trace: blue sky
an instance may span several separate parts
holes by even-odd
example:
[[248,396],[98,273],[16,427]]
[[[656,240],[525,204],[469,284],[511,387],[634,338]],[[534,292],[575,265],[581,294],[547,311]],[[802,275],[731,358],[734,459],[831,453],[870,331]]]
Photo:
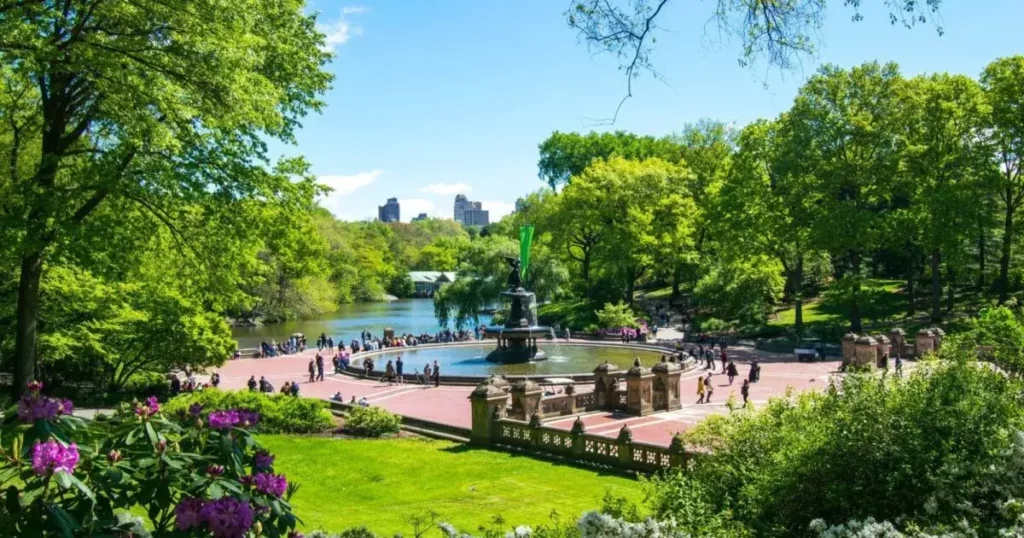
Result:
[[[492,221],[511,210],[516,198],[544,186],[537,176],[537,145],[553,131],[605,130],[593,120],[610,117],[625,91],[625,79],[614,57],[590,54],[566,25],[563,13],[569,2],[560,0],[471,1],[467,0],[377,1],[313,0],[336,57],[329,68],[337,76],[322,114],[306,117],[296,146],[272,145],[274,154],[306,156],[320,180],[336,190],[322,203],[341,219],[358,220],[376,217],[376,207],[390,197],[399,197],[406,222],[420,212],[451,219],[454,195],[462,192],[492,211]],[[744,124],[758,117],[773,117],[788,107],[801,83],[824,62],[848,67],[867,61],[896,61],[905,75],[941,71],[977,75],[988,62],[1001,55],[1024,54],[1024,36],[1017,27],[1024,18],[1024,2],[1017,0],[944,0],[940,18],[946,33],[940,37],[930,23],[910,30],[890,25],[884,9],[867,6],[863,22],[850,22],[851,11],[835,0],[822,31],[819,55],[805,59],[800,69],[786,72],[738,65],[740,43],[721,40],[708,21],[715,1],[675,0],[664,16],[653,59],[665,81],[642,75],[612,128],[661,137],[705,117]]]

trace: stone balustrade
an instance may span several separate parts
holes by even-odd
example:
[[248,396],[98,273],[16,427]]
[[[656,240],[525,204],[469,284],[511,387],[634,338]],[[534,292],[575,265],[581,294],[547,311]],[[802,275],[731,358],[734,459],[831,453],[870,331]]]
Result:
[[941,328],[926,328],[918,331],[912,344],[907,342],[905,331],[896,327],[887,334],[877,334],[873,336],[848,333],[842,339],[842,355],[844,364],[851,364],[870,368],[887,366],[890,357],[919,357],[938,351],[945,333]]

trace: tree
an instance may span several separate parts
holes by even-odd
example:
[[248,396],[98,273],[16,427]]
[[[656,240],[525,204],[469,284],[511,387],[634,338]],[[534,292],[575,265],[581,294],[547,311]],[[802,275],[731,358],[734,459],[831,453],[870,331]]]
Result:
[[806,216],[812,223],[812,241],[820,248],[845,259],[851,330],[857,333],[862,329],[859,300],[861,279],[864,275],[864,257],[885,239],[885,216],[890,207],[904,142],[900,139],[897,95],[902,79],[895,64],[868,63],[850,70],[825,65],[800,90],[787,119],[793,150],[794,175],[812,178],[805,192],[817,201],[815,209]]
[[901,110],[904,114],[907,144],[904,169],[909,176],[907,186],[908,210],[919,231],[921,248],[930,253],[932,293],[931,321],[941,320],[941,263],[951,267],[963,251],[973,227],[987,208],[977,202],[988,189],[985,184],[990,177],[991,161],[982,130],[989,114],[979,84],[968,77],[937,74],[929,77],[920,76],[905,82]]
[[643,160],[649,158],[659,158],[672,163],[678,162],[682,155],[679,144],[668,138],[657,138],[650,136],[641,136],[621,131],[601,133],[593,132],[583,135],[576,133],[562,133],[557,131],[539,145],[540,157],[538,164],[540,178],[548,183],[552,189],[569,184],[574,176],[579,174],[596,159],[607,159],[616,156],[631,160]]
[[607,303],[599,310],[595,312],[601,328],[611,329],[628,328],[633,328],[637,327],[637,317],[630,305],[620,300],[617,304]]
[[129,201],[158,218],[170,231],[177,228],[167,214],[180,205],[230,207],[257,200],[288,207],[313,183],[293,182],[294,169],[270,168],[266,158],[266,137],[289,141],[301,115],[322,105],[316,96],[326,90],[331,76],[321,69],[330,56],[321,49],[324,40],[299,0],[243,0],[229,6],[180,0],[125,3],[99,0],[70,0],[61,3],[2,0],[0,4],[0,57],[5,75],[0,94],[16,97],[25,113],[8,116],[13,133],[4,149],[13,164],[1,190],[15,194],[0,206],[3,227],[15,227],[20,261],[13,385],[19,392],[35,371],[41,281],[46,260],[55,245],[103,205],[115,200]]
[[[790,70],[802,57],[814,54],[820,30],[824,24],[828,1],[717,0],[711,19],[718,24],[722,35],[728,37],[738,36],[742,43],[740,65],[745,66],[763,58],[770,67]],[[632,80],[645,70],[659,77],[651,58],[660,21],[671,11],[672,0],[629,0],[626,6],[606,0],[582,0],[573,3],[565,13],[568,26],[577,31],[579,39],[595,51],[610,53],[618,58],[627,80],[627,91],[610,121],[614,123],[624,102],[632,96]],[[935,20],[942,0],[886,0],[890,23],[910,27]],[[861,21],[863,17],[859,10],[861,0],[844,0],[843,5],[854,10],[853,21]],[[940,36],[943,31],[942,26],[936,26]]]
[[987,101],[992,110],[990,124],[992,140],[1001,175],[999,186],[999,197],[1003,210],[1003,234],[999,276],[997,285],[1000,305],[1007,300],[1009,291],[1009,267],[1011,260],[1013,241],[1016,235],[1015,219],[1017,211],[1024,200],[1024,113],[1024,98],[1020,90],[1024,82],[1024,56],[1019,55],[995,60],[984,69],[980,81]]
[[631,304],[638,281],[659,263],[672,267],[682,260],[692,256],[697,212],[690,189],[694,175],[684,164],[674,165],[658,159],[632,161],[613,156],[609,161],[595,161],[562,192],[565,201],[577,200],[587,208],[588,218],[583,225],[600,231],[604,238],[595,250],[603,269],[623,284],[625,301]]

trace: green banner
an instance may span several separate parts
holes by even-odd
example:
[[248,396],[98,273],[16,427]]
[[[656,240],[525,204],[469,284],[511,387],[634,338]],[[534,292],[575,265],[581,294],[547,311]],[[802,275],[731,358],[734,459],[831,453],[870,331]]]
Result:
[[523,225],[520,229],[520,241],[521,279],[525,282],[529,265],[529,259],[530,248],[534,232],[534,227],[531,225]]

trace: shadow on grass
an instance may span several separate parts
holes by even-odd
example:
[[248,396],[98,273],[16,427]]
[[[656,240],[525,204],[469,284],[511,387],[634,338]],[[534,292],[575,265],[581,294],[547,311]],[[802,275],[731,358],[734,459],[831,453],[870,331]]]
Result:
[[612,476],[634,478],[638,476],[637,472],[618,468],[613,466],[582,462],[554,454],[522,448],[508,447],[485,447],[464,443],[439,449],[439,450],[454,454],[466,454],[475,452],[486,453],[499,453],[506,454],[513,458],[518,459],[540,460],[561,467],[565,467],[594,472],[599,476]]

